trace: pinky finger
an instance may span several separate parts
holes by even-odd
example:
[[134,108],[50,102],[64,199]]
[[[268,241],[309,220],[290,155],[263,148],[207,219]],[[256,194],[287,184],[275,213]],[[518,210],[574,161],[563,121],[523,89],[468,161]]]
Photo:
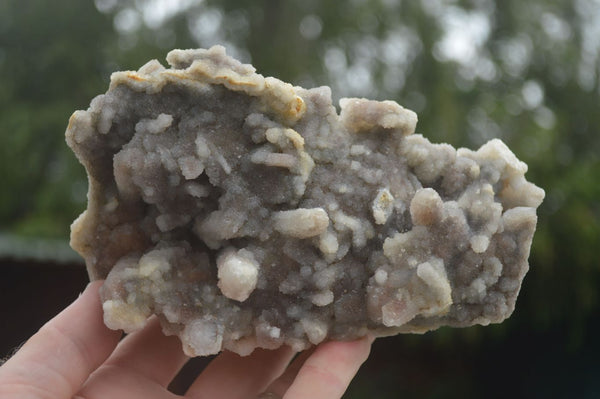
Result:
[[304,363],[284,396],[284,399],[299,399],[303,398],[320,399],[328,399],[341,398],[357,371],[367,358],[373,341],[373,337],[365,337],[359,340],[348,342],[340,342],[332,341],[318,346],[314,352]]

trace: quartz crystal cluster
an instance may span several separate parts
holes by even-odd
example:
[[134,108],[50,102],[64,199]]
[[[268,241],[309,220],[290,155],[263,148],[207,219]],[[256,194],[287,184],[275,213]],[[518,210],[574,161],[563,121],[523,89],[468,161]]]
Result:
[[73,223],[71,244],[85,259],[91,279],[105,279],[101,294],[107,326],[129,332],[142,328],[150,316],[157,315],[165,333],[179,336],[187,355],[209,355],[226,349],[245,355],[257,347],[274,348],[287,344],[297,350],[325,341],[354,339],[369,333],[378,336],[409,332],[423,332],[445,325],[458,327],[502,321],[511,314],[528,264],[529,251],[536,224],[536,209],[543,200],[544,191],[524,179],[527,168],[500,140],[492,140],[476,151],[432,143],[414,132],[418,116],[394,102],[350,98],[340,100],[341,113],[337,113],[328,87],[304,89],[256,73],[254,68],[227,56],[223,47],[216,46],[208,50],[174,50],[167,55],[168,69],[154,59],[135,72],[114,72],[108,92],[93,99],[87,111],[75,111],[69,122],[66,139],[89,175],[88,209]]

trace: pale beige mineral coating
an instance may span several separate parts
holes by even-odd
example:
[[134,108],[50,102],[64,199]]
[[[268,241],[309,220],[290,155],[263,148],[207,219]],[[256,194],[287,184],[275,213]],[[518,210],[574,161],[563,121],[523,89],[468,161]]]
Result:
[[178,335],[188,355],[209,355],[225,349],[248,355],[255,347],[275,348],[285,344],[299,350],[329,339],[351,339],[370,333],[380,336],[406,332],[423,332],[443,325],[462,326],[500,322],[511,314],[525,272],[536,221],[536,208],[543,201],[544,191],[524,179],[527,168],[500,140],[492,140],[476,151],[435,144],[414,133],[417,116],[394,102],[343,98],[339,116],[332,103],[329,87],[306,90],[257,74],[252,66],[239,63],[218,46],[207,50],[174,50],[168,54],[169,70],[154,59],[135,72],[114,72],[108,92],[95,98],[87,111],[74,112],[67,130],[67,141],[89,174],[88,208],[72,225],[72,245],[85,258],[91,279],[107,279],[101,291],[106,325],[129,332],[143,327],[149,317],[157,314],[166,333]]

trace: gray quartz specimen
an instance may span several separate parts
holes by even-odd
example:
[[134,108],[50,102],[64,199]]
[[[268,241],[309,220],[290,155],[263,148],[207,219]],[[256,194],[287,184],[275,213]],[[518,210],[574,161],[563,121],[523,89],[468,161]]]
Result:
[[543,200],[544,191],[524,179],[527,168],[500,140],[492,140],[476,151],[432,143],[414,132],[417,116],[394,102],[353,98],[340,100],[341,114],[336,113],[328,86],[307,90],[256,73],[254,68],[227,56],[223,47],[216,46],[208,50],[174,50],[167,55],[168,69],[154,59],[135,72],[114,72],[108,92],[93,99],[89,110],[74,112],[66,132],[68,143],[89,174],[88,208],[72,225],[71,244],[85,259],[91,280],[106,279],[101,292],[106,325],[129,332],[142,328],[150,316],[157,315],[165,332],[179,336],[187,355],[211,355],[225,349],[245,355],[257,347],[272,348],[287,345],[299,350],[326,340],[349,340],[370,333],[377,336],[426,331],[445,325],[460,327],[501,321],[511,314],[524,275],[536,222],[536,209]]

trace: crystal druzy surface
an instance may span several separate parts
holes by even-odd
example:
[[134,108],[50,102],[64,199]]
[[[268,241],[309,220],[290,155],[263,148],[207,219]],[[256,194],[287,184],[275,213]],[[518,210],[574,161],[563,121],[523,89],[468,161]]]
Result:
[[500,140],[492,140],[476,151],[432,143],[414,132],[417,115],[393,102],[352,98],[340,100],[341,114],[336,113],[328,86],[307,90],[256,73],[254,68],[227,56],[222,46],[204,50],[173,50],[167,57],[170,69],[152,60],[135,72],[115,72],[108,92],[95,98],[87,111],[75,111],[68,125],[67,140],[89,175],[88,208],[72,225],[72,246],[84,257],[91,279],[106,279],[101,292],[106,325],[129,332],[143,327],[148,318],[157,314],[166,333],[178,335],[188,355],[208,355],[227,349],[246,355],[256,347],[275,348],[285,344],[299,350],[322,341],[353,339],[369,333],[379,336],[408,332],[423,332],[443,325],[462,326],[500,322],[512,313],[524,274],[536,223],[536,208],[543,201],[544,191],[524,179],[527,168]]

